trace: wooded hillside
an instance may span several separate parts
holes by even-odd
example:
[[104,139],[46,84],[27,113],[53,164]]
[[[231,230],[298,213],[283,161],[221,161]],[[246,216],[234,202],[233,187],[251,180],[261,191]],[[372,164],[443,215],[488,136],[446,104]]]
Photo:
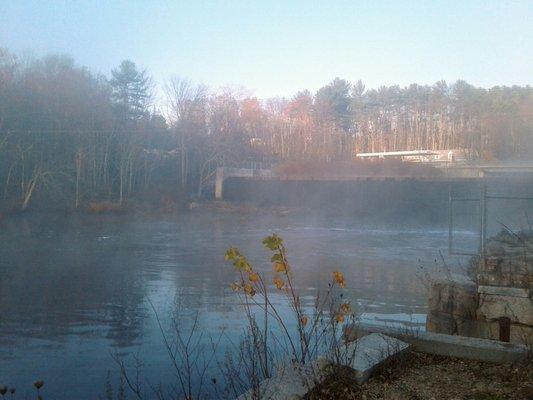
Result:
[[124,201],[131,198],[142,199],[155,196],[177,196],[183,199],[202,196],[218,165],[241,166],[256,162],[352,160],[357,152],[402,150],[464,148],[473,159],[494,160],[531,158],[533,147],[533,89],[529,87],[496,87],[489,89],[476,88],[461,80],[449,85],[442,81],[428,87],[414,84],[404,88],[393,86],[367,90],[361,80],[353,84],[337,78],[313,94],[308,91],[299,92],[291,99],[276,98],[263,100],[232,90],[212,90],[177,77],[160,86],[161,99],[154,96],[156,85],[148,72],[139,68],[131,61],[124,61],[106,77],[96,74],[65,56],[49,56],[38,59],[19,58],[4,49],[0,51],[0,209],[25,209],[32,204],[76,208],[95,200]]

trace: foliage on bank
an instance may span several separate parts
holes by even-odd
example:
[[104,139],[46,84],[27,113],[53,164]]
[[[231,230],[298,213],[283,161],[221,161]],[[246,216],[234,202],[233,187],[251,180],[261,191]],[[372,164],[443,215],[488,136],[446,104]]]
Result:
[[81,208],[94,201],[124,202],[133,198],[143,201],[158,201],[165,196],[181,199],[204,196],[218,166],[266,165],[274,162],[311,161],[325,162],[353,160],[357,152],[423,149],[463,149],[471,158],[487,160],[528,158],[533,150],[533,89],[529,87],[496,87],[489,89],[477,88],[463,81],[448,84],[440,81],[431,86],[411,85],[404,88],[395,86],[367,89],[361,81],[354,84],[337,78],[313,94],[307,91],[298,92],[293,98],[260,100],[242,91],[230,90],[213,91],[177,76],[163,86],[161,99],[155,96],[155,85],[148,71],[139,68],[132,61],[123,61],[107,78],[76,64],[70,57],[54,55],[36,59],[16,56],[0,48],[0,203],[3,210],[22,210],[32,207]]

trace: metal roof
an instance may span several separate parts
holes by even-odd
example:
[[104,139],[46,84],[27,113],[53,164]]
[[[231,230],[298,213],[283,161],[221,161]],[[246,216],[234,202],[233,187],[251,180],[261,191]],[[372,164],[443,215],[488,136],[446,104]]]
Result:
[[356,157],[364,158],[371,157],[384,157],[407,156],[412,156],[433,155],[437,155],[441,153],[429,150],[413,150],[411,151],[397,151],[387,152],[365,153],[356,153]]

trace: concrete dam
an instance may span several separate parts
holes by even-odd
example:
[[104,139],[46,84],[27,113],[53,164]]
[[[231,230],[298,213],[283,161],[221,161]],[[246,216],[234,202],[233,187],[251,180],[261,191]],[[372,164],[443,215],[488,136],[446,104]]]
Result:
[[533,215],[533,201],[522,199],[533,197],[533,173],[508,173],[479,177],[389,178],[319,179],[279,179],[265,171],[244,173],[239,176],[230,174],[217,182],[217,197],[233,203],[250,203],[261,207],[278,206],[300,208],[324,212],[338,212],[357,217],[399,220],[406,218],[434,223],[448,223],[450,196],[456,199],[468,200],[455,207],[457,212],[472,220],[471,228],[475,228],[476,217],[468,214],[477,214],[479,206],[476,202],[480,197],[485,185],[489,195],[496,197],[511,197],[520,199],[492,199],[487,206],[493,221],[508,221],[511,215],[516,219],[524,219]]

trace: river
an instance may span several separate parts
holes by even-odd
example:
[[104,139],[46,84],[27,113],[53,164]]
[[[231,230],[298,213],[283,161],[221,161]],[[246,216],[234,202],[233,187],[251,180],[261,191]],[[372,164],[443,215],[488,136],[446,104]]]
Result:
[[[261,239],[274,231],[285,239],[297,286],[305,301],[311,302],[317,289],[321,288],[335,269],[345,273],[347,285],[346,294],[363,320],[376,323],[405,324],[423,328],[426,309],[426,292],[421,276],[423,271],[434,273],[446,263],[456,270],[466,261],[446,255],[448,234],[446,226],[409,226],[404,223],[373,224],[343,217],[266,212],[244,213],[197,211],[184,214],[112,216],[32,215],[2,220],[0,227],[0,383],[15,386],[22,397],[32,393],[32,381],[44,379],[43,395],[50,399],[96,398],[103,393],[108,371],[116,381],[117,367],[111,355],[118,354],[127,358],[134,354],[143,360],[145,374],[166,386],[173,378],[153,307],[164,326],[168,325],[177,301],[186,316],[198,312],[201,331],[214,336],[223,329],[227,335],[238,335],[242,328],[243,315],[236,296],[228,287],[235,278],[234,270],[222,259],[227,246],[238,246],[261,271],[270,274],[269,253],[261,246]],[[477,240],[475,229],[458,229],[454,239],[465,248],[474,248]],[[282,298],[276,300],[283,307]]]

